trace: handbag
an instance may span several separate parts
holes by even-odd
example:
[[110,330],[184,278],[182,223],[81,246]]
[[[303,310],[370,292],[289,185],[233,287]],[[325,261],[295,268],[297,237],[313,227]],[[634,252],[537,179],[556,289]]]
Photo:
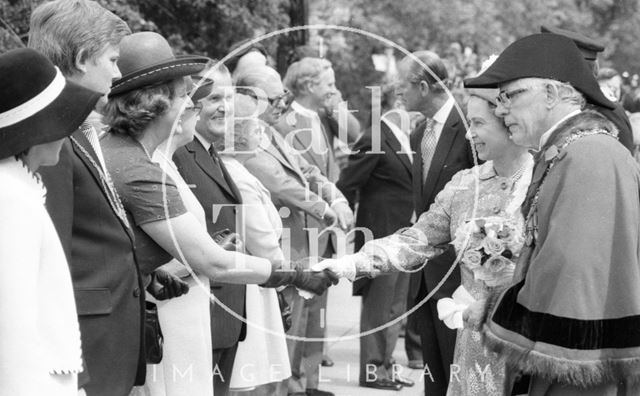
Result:
[[285,333],[291,328],[292,324],[292,308],[282,292],[278,291],[276,293],[277,295],[283,326]]
[[157,305],[154,303],[149,301],[145,301],[145,353],[146,363],[151,364],[157,364],[161,362],[163,355],[163,336],[159,321]]

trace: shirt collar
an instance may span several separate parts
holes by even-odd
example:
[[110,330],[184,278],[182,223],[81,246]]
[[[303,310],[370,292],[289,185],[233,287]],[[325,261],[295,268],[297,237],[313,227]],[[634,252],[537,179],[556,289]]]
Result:
[[307,108],[302,105],[296,101],[294,100],[291,105],[291,108],[298,113],[308,118],[314,118],[319,117],[317,112]]
[[443,125],[446,121],[455,103],[453,98],[449,97],[443,106],[436,112],[432,118],[438,123]]
[[210,147],[211,147],[211,143],[209,142],[197,132],[195,134],[196,139],[200,142],[205,149],[205,150],[209,151]]
[[559,125],[568,119],[580,113],[582,111],[578,109],[579,110],[575,110],[568,114],[558,121],[547,130],[541,137],[540,141],[539,150],[544,146],[552,133]]

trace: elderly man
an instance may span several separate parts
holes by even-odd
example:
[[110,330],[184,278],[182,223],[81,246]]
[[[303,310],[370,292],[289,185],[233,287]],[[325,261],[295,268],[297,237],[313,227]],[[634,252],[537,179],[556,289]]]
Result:
[[[579,33],[563,29],[553,27],[541,26],[541,33],[552,33],[568,37],[574,42],[584,59],[596,78],[599,72],[598,53],[605,51],[605,46],[594,40]],[[611,109],[599,106],[594,106],[594,109],[599,112],[611,121],[617,127],[619,140],[632,154],[634,150],[633,138],[630,121],[624,109],[620,103],[613,102],[615,107]]]
[[[263,183],[270,192],[273,203],[280,209],[284,207],[283,226],[288,232],[283,233],[282,246],[285,253],[289,252],[291,260],[309,256],[309,235],[305,230],[310,227],[309,221],[323,222],[329,226],[335,222],[346,228],[353,218],[344,195],[325,177],[317,166],[309,163],[300,152],[292,148],[274,128],[288,107],[291,96],[284,88],[279,75],[275,70],[267,66],[259,66],[241,73],[236,80],[236,91],[249,95],[264,106],[258,117],[268,125],[267,131],[270,141],[267,147],[245,162],[244,166]],[[291,333],[303,337],[309,324],[309,315],[313,319],[313,312],[309,313],[309,304],[299,297],[295,288],[287,288],[283,292],[287,299],[293,302]],[[302,376],[301,365],[303,353],[311,344],[288,338],[289,355],[291,360],[294,384],[300,384]],[[311,384],[307,381],[309,394],[325,395]],[[270,395],[279,394],[283,391],[279,389],[273,391]],[[315,353],[314,370],[319,362]]]
[[489,69],[477,77],[466,81],[467,88],[500,88],[496,114],[502,117],[516,143],[538,150],[532,182],[522,208],[526,220],[525,241],[513,283],[495,302],[489,302],[489,316],[483,327],[488,346],[505,357],[509,366],[532,376],[529,395],[640,395],[640,267],[639,263],[640,235],[640,172],[629,153],[616,139],[617,131],[611,122],[595,111],[583,111],[586,103],[611,109],[614,105],[605,98],[574,43],[566,37],[553,34],[535,34],[512,43]]

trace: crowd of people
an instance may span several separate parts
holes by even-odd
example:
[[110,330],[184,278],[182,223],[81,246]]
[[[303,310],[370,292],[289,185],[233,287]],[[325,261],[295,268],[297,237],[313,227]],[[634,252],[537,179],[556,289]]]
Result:
[[398,373],[393,354],[401,329],[400,316],[411,308],[404,337],[410,362],[423,370],[425,395],[636,395],[640,393],[640,282],[640,169],[632,155],[635,148],[631,123],[621,103],[620,78],[615,70],[598,68],[597,55],[605,46],[574,32],[549,27],[514,42],[472,77],[461,80],[467,103],[458,103],[448,88],[455,74],[436,53],[422,49],[399,61],[393,97],[364,129],[342,101],[330,60],[309,55],[293,61],[282,77],[269,63],[269,55],[262,46],[250,43],[225,63],[199,55],[176,55],[164,36],[154,32],[132,32],[124,21],[92,0],[53,0],[33,9],[27,47],[0,54],[0,85],[5,93],[0,113],[0,261],[5,274],[0,282],[0,395],[178,396],[183,395],[334,395],[320,388],[319,366],[332,364],[323,347],[328,289],[342,278],[353,281],[353,294],[362,296],[359,385],[393,392],[416,384]]

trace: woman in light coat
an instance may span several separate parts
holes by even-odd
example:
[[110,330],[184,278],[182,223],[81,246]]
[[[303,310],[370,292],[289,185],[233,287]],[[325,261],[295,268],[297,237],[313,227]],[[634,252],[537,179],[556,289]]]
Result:
[[66,80],[58,69],[43,55],[32,49],[18,49],[0,55],[0,90],[3,94],[0,100],[0,211],[0,346],[0,395],[39,395],[68,396],[77,394],[77,374],[82,371],[80,334],[70,274],[60,241],[45,207],[46,190],[36,171],[42,166],[51,166],[57,163],[63,139],[76,130],[94,107],[100,95]]

